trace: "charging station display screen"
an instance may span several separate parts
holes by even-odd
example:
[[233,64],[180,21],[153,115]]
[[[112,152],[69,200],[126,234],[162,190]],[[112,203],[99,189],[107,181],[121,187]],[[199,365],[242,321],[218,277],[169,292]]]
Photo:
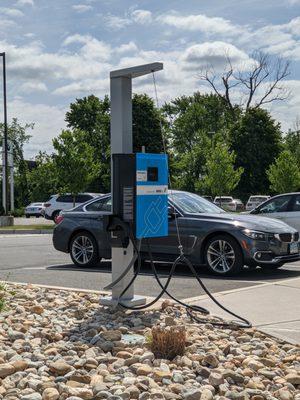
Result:
[[137,153],[136,156],[136,238],[157,237],[168,236],[168,164],[167,155],[161,154]]

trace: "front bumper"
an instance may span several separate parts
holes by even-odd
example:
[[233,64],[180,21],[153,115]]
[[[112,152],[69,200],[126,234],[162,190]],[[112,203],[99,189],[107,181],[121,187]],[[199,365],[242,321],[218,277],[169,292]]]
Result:
[[[295,262],[299,260],[300,260],[300,253],[296,254],[279,255],[275,255],[271,252],[263,252],[259,251],[255,253],[253,257],[255,261],[256,261],[260,264],[278,264],[290,262]],[[268,258],[270,259],[263,259],[257,256],[260,254],[266,255],[270,256]]]
[[290,243],[281,241],[277,238],[273,238],[272,240],[264,241],[255,240],[248,237],[241,233],[238,238],[242,248],[244,259],[245,265],[256,265],[277,264],[281,264],[299,261],[300,259],[300,242],[298,242],[298,253],[290,253]]

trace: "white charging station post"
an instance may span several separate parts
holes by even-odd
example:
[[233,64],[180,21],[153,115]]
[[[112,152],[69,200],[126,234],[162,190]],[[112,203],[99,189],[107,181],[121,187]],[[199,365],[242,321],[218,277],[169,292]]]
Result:
[[[163,69],[163,64],[157,62],[119,70],[111,71],[110,76],[111,123],[111,154],[129,154],[133,152],[132,137],[132,79],[158,71]],[[124,294],[121,299],[120,296],[131,280],[133,276],[133,267],[130,272],[113,287],[111,296],[101,298],[100,303],[104,305],[115,305],[118,300],[124,304],[129,305],[140,305],[145,304],[146,300],[143,296],[134,296],[134,286],[132,285]],[[112,246],[112,281],[116,280],[124,271],[134,256],[134,251],[132,242],[130,240],[129,245],[126,249]],[[111,157],[111,188],[113,188],[113,161]]]

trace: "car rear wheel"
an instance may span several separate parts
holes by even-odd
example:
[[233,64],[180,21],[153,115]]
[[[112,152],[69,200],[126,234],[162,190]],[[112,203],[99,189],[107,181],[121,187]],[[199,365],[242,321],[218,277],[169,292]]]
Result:
[[30,218],[30,215],[26,214],[25,216],[26,218]]
[[242,269],[243,265],[243,257],[242,252],[236,240],[228,235],[224,234],[225,235],[218,235],[210,238],[205,248],[205,258],[206,264],[211,271],[216,274],[224,276],[228,275],[232,275],[238,273]]
[[70,248],[70,252],[71,258],[74,264],[81,267],[86,267],[95,266],[100,260],[98,256],[97,244],[93,236],[87,232],[79,232],[71,239]]

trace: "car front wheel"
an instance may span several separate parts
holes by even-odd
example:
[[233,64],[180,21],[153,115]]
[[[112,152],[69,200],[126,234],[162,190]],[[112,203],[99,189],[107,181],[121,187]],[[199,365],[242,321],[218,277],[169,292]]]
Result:
[[70,248],[70,252],[71,258],[74,264],[81,267],[87,267],[94,266],[100,261],[98,255],[97,244],[93,236],[87,232],[79,232],[71,239]]
[[211,271],[216,274],[225,276],[226,275],[231,275],[236,274],[242,269],[243,265],[243,257],[242,252],[239,245],[234,238],[228,235],[224,234],[225,235],[218,235],[210,238],[205,248],[205,258],[206,264]]

